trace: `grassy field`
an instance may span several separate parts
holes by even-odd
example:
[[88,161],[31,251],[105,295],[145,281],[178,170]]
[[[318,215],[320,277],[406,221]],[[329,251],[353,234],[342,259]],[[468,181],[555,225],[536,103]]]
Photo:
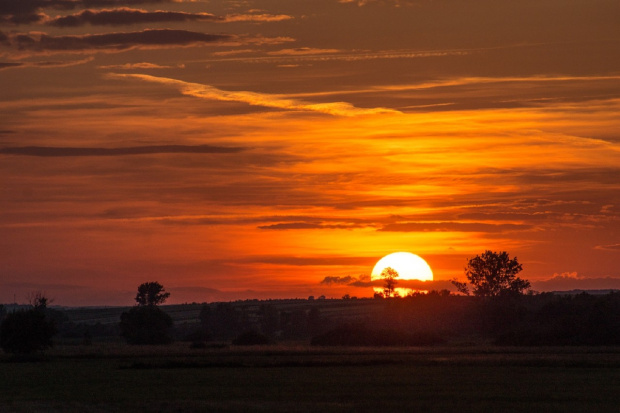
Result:
[[185,343],[162,347],[130,347],[123,344],[104,344],[58,347],[49,352],[45,360],[37,362],[17,362],[4,355],[0,360],[0,412],[233,412],[246,411],[269,412],[376,412],[396,411],[419,412],[618,412],[620,400],[620,348],[499,348],[457,347],[415,348],[313,348],[305,346],[279,346],[255,348],[232,347],[219,349],[190,350]]

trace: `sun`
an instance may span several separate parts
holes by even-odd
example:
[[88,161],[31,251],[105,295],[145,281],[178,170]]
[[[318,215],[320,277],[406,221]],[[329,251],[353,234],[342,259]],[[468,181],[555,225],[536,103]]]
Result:
[[426,261],[417,255],[407,252],[396,252],[385,256],[378,261],[371,272],[371,280],[379,279],[382,271],[386,268],[390,267],[398,272],[399,275],[398,280],[412,280],[433,281],[433,273]]

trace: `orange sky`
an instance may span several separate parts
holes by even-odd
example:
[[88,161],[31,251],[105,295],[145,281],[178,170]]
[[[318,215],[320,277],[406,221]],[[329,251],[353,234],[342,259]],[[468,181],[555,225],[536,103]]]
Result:
[[293,2],[270,0],[245,1],[85,0],[35,0],[0,4],[0,302],[24,301],[29,292],[42,289],[60,305],[131,305],[138,283],[159,280],[171,293],[171,302],[349,295],[362,297],[373,295],[366,279],[377,259],[393,251],[409,251],[424,257],[432,267],[436,281],[423,289],[447,288],[452,277],[462,278],[466,259],[489,249],[517,255],[536,291],[620,287],[620,54],[620,2],[599,0],[477,1],[372,1],[318,0]]

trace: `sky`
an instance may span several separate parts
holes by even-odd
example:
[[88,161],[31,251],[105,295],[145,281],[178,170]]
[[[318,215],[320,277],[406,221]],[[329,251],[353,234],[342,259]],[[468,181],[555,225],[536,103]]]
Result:
[[376,261],[388,253],[407,250],[424,258],[435,273],[433,282],[401,281],[400,287],[448,289],[452,278],[463,280],[467,260],[487,250],[506,251],[523,265],[522,274],[536,291],[620,288],[620,2],[613,0],[287,0],[0,0],[0,303],[23,302],[32,291],[42,291],[58,305],[131,305],[139,283],[158,280],[171,294],[170,303],[282,298],[373,296],[369,275]]

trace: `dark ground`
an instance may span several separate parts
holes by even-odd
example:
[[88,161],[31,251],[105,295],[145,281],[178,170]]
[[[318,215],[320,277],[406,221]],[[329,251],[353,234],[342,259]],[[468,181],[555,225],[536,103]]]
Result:
[[0,412],[242,412],[384,412],[388,411],[435,412],[617,412],[620,405],[620,347],[510,348],[477,346],[417,348],[315,348],[304,346],[284,345],[252,348],[240,347],[190,349],[188,343],[178,343],[171,346],[134,347],[119,343],[98,343],[92,346],[61,346],[50,351],[42,361],[16,361],[5,355],[0,358]]

